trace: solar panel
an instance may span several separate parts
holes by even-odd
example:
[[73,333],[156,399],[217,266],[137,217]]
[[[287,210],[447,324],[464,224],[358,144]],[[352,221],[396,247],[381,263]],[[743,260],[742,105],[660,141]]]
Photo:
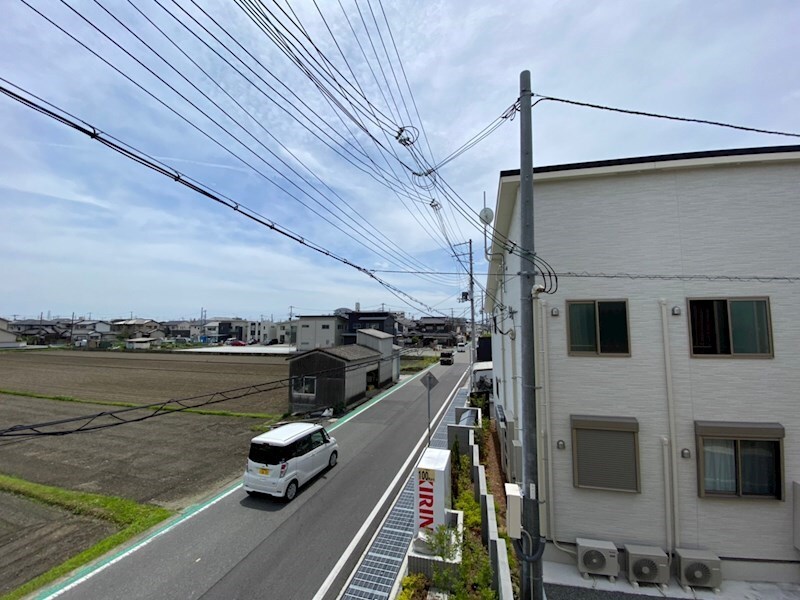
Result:
[[[399,576],[403,561],[414,535],[414,478],[409,477],[369,549],[357,567],[341,599],[346,600],[384,600],[388,598],[395,583]],[[458,391],[431,439],[431,447],[443,449],[447,449],[447,425],[455,423],[455,408],[467,405],[468,393],[466,388]]]

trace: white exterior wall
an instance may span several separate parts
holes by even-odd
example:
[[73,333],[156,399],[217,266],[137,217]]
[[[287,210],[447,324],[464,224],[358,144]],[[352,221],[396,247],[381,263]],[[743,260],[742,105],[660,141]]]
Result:
[[395,362],[399,363],[399,357],[395,360],[390,359],[393,355],[393,337],[377,337],[366,333],[362,330],[357,332],[357,344],[380,352],[382,359],[378,366],[379,374],[379,381],[382,383],[392,380],[397,381],[395,374]]
[[[549,449],[554,463],[555,520],[558,539],[572,542],[576,536],[610,540],[618,544],[641,543],[665,546],[665,474],[660,437],[669,435],[665,366],[659,299],[665,299],[667,308],[681,307],[681,316],[667,315],[677,427],[677,450],[690,449],[691,459],[678,458],[680,546],[705,547],[724,557],[800,561],[800,552],[793,544],[793,481],[800,481],[800,352],[800,306],[797,302],[798,283],[739,281],[698,281],[561,277],[556,295],[545,295],[552,421]],[[552,173],[534,177],[535,250],[559,272],[687,275],[691,274],[800,276],[800,163],[771,162],[674,170],[643,165],[648,171],[582,178],[577,173],[558,179]],[[695,420],[780,422],[785,429],[783,478],[786,500],[698,498]],[[687,297],[769,296],[774,359],[722,358],[690,358]],[[641,494],[573,488],[570,418],[572,414],[627,416],[638,419]],[[567,355],[566,299],[627,299],[631,357],[576,357]],[[519,328],[516,339],[494,333],[493,356],[501,400],[508,415],[519,422]],[[489,285],[501,303],[519,310],[518,260],[514,255],[509,260],[505,290]],[[499,219],[496,226],[512,240],[519,240],[519,207],[516,201],[509,230]],[[498,318],[498,326],[506,332],[513,321]],[[556,450],[556,440],[565,440],[566,450]],[[537,373],[537,385],[542,385],[543,373]],[[540,463],[540,483],[546,467]],[[561,315],[549,315],[555,306]]]
[[[342,339],[342,330],[337,329],[337,325],[341,323],[341,320],[335,316],[323,317],[313,317],[301,317],[297,323],[297,350],[309,350],[317,348],[327,348],[341,345]],[[328,326],[328,329],[323,329],[324,324]]]

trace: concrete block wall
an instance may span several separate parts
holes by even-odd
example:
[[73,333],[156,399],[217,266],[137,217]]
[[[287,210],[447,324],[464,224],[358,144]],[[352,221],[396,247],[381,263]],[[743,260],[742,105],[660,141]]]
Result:
[[471,453],[475,458],[477,467],[473,471],[474,494],[475,500],[479,503],[481,512],[481,532],[482,542],[488,549],[492,572],[492,586],[501,600],[513,600],[510,568],[508,562],[506,542],[499,535],[493,495],[489,494],[486,481],[485,466],[478,464],[478,446],[473,444],[471,448]]

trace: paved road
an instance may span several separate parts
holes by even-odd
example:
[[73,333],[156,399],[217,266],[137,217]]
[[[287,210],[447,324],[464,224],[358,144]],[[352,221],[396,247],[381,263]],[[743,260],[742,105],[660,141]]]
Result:
[[[228,491],[227,495],[148,542],[100,564],[100,569],[83,579],[48,590],[41,598],[57,594],[62,598],[79,600],[140,599],[234,599],[277,598],[312,599],[332,572],[338,573],[323,593],[326,599],[336,597],[384,513],[416,460],[407,461],[427,430],[427,392],[417,378],[401,385],[362,412],[332,428],[340,446],[339,464],[303,489],[290,505],[270,499],[248,497],[240,487]],[[468,365],[466,354],[459,354],[455,366],[434,366],[432,371],[440,383],[431,393],[431,412],[435,416],[457,386]],[[380,500],[385,499],[377,518],[337,572],[337,563]],[[394,481],[397,489],[386,493]],[[397,477],[404,464],[405,472]]]

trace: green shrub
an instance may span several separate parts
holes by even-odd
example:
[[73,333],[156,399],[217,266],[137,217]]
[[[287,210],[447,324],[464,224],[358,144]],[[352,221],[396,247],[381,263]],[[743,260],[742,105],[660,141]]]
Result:
[[427,590],[430,584],[427,578],[424,574],[419,573],[406,576],[401,583],[401,591],[396,600],[424,600],[427,595]]

